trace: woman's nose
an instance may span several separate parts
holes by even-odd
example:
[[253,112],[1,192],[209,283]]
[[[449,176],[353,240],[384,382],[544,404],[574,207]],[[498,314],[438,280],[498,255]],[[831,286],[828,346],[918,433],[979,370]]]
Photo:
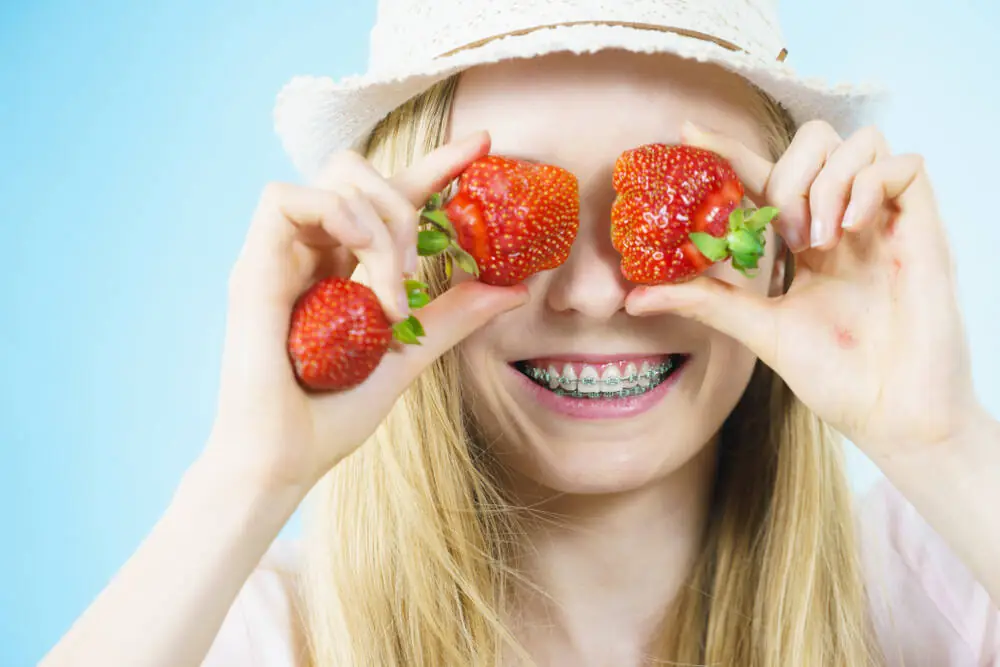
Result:
[[611,243],[609,222],[605,218],[603,223],[596,220],[590,225],[582,225],[567,261],[555,271],[547,287],[546,303],[552,311],[565,313],[574,311],[580,315],[597,320],[608,319],[624,309],[624,300],[633,285],[620,274],[620,256]]

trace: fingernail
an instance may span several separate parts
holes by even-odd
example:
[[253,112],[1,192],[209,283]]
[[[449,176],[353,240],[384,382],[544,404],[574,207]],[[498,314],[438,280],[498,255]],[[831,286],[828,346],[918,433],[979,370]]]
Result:
[[810,237],[811,247],[814,248],[818,247],[824,244],[828,236],[827,230],[823,222],[817,218],[813,218],[811,222]]
[[850,202],[845,211],[842,222],[842,228],[849,229],[855,225],[856,221],[856,214],[853,202]]
[[416,274],[418,270],[418,257],[416,248],[411,248],[406,251],[405,259],[404,272],[411,276]]

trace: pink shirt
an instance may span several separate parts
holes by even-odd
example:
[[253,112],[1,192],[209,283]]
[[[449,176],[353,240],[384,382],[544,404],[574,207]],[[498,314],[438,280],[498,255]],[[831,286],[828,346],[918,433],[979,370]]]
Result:
[[[863,558],[876,630],[889,667],[1000,667],[1000,612],[969,572],[907,502],[888,482],[882,480],[860,501],[858,514]],[[279,542],[270,550],[235,601],[203,667],[302,667],[305,645],[292,600],[297,557],[295,544]]]

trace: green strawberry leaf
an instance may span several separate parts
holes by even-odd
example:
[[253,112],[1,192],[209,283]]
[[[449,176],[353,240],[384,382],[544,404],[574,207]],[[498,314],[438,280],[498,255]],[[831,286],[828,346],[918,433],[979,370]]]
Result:
[[409,305],[411,309],[418,309],[423,307],[430,303],[430,297],[427,291],[429,288],[427,284],[417,280],[405,280],[404,285],[407,295]]
[[419,309],[429,304],[431,300],[430,296],[424,292],[417,292],[408,294],[408,303],[411,309]]
[[746,221],[745,225],[748,230],[752,232],[762,231],[778,214],[778,209],[774,207],[762,207],[754,212]]
[[729,230],[734,231],[741,228],[745,225],[745,209],[739,208],[733,210],[729,218]]
[[420,344],[418,337],[413,325],[412,317],[396,323],[392,326],[394,338],[405,344]]
[[411,315],[407,320],[411,328],[417,337],[424,337],[426,333],[420,321],[416,317]]
[[449,254],[445,256],[445,271],[446,279],[451,280],[453,273],[453,257]]
[[713,262],[721,261],[729,255],[729,249],[726,239],[718,238],[707,233],[701,232],[692,232],[688,236],[694,244],[703,255]]
[[759,255],[753,254],[748,254],[738,253],[733,255],[732,265],[738,270],[747,275],[747,270],[758,268],[758,263]]
[[480,274],[479,269],[475,260],[472,256],[454,242],[448,252],[453,256],[455,261],[462,270],[470,274],[478,277]]
[[735,255],[753,255],[758,256],[763,253],[763,245],[757,234],[752,233],[744,229],[739,229],[728,234],[727,239],[730,250]]
[[445,232],[434,229],[429,230],[422,230],[418,232],[417,248],[419,256],[433,256],[443,251],[450,245],[451,240]]
[[421,221],[429,223],[439,231],[443,232],[451,238],[455,238],[456,234],[455,229],[445,213],[440,210],[425,210],[421,214]]
[[404,286],[407,291],[425,291],[429,289],[429,285],[425,282],[413,279],[408,279],[404,281]]
[[429,199],[427,203],[425,208],[429,209],[434,210],[440,209],[442,204],[442,197],[440,193],[434,193]]

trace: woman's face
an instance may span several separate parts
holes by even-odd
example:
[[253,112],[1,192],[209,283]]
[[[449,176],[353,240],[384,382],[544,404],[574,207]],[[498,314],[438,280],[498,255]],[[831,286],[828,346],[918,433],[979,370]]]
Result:
[[[611,177],[616,158],[625,150],[648,143],[678,144],[685,119],[733,136],[762,153],[766,152],[765,134],[752,111],[755,95],[739,78],[713,66],[667,57],[605,52],[584,56],[561,54],[525,61],[511,61],[471,70],[460,79],[450,127],[453,138],[486,128],[492,134],[492,153],[558,165],[576,174],[580,184],[580,229],[567,263],[529,279],[530,303],[502,316],[462,343],[463,373],[471,408],[497,458],[506,467],[544,488],[567,493],[614,493],[638,488],[670,475],[707,447],[747,386],[756,359],[743,346],[715,331],[673,315],[632,317],[623,308],[632,285],[619,273],[619,257],[610,240],[610,210],[615,196]],[[644,363],[669,372],[644,394],[625,399],[569,398],[541,386],[518,369],[540,367],[567,376],[604,378],[630,371],[629,363],[642,371]],[[753,290],[766,293],[775,279],[772,241],[757,278],[749,280],[727,265],[712,267],[710,274]]]

